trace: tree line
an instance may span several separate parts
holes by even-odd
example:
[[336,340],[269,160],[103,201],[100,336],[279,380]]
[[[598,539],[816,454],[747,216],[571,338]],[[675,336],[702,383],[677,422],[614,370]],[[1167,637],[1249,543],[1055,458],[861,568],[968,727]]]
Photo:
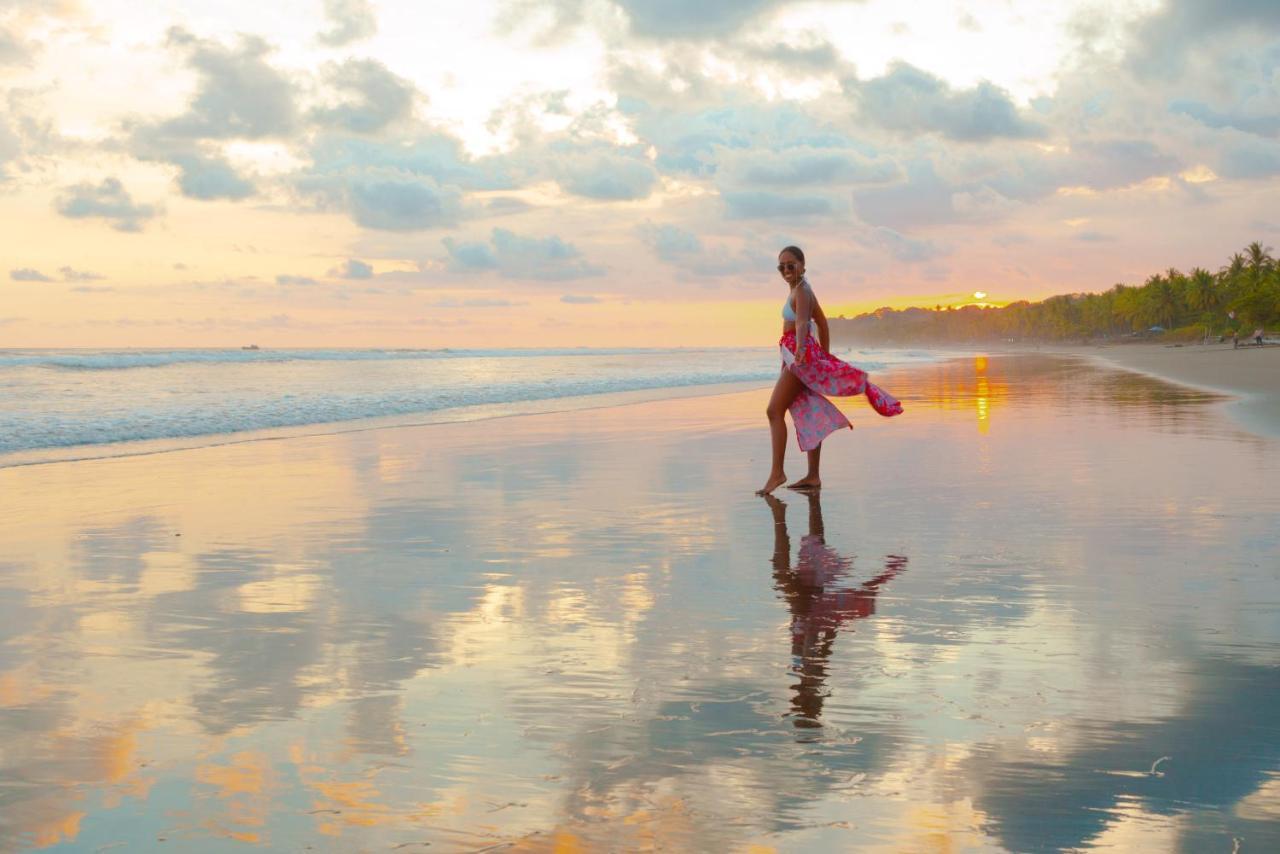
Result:
[[1039,302],[1019,301],[1003,307],[965,306],[958,308],[883,308],[851,318],[837,317],[831,320],[832,337],[866,343],[960,342],[986,340],[1028,340],[1079,341],[1152,335],[1175,340],[1228,337],[1236,330],[1244,337],[1257,327],[1267,328],[1280,323],[1280,267],[1270,248],[1256,241],[1234,255],[1215,273],[1198,266],[1185,273],[1174,268],[1152,275],[1140,286],[1117,284],[1105,292],[1056,295]]

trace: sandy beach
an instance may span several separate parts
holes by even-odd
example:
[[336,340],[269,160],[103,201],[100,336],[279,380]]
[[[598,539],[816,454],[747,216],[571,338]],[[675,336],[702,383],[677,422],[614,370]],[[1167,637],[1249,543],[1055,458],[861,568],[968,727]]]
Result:
[[1228,392],[1241,399],[1233,408],[1233,414],[1252,428],[1280,436],[1280,346],[1243,346],[1239,348],[1215,343],[1207,345],[1126,345],[1089,348],[1088,352],[1104,362],[1190,386]]
[[[375,430],[0,470],[0,626],[0,850],[418,850],[729,850],[824,851],[1233,850],[1280,849],[1280,633],[1276,626],[1280,443],[1229,418],[1220,395],[1071,357],[981,354],[876,376],[908,409],[894,420],[846,403],[855,427],[827,440],[821,495],[754,496],[767,468],[766,389],[563,413]],[[1206,364],[1229,366],[1231,382],[1276,353],[1124,351],[1135,368],[1213,386]],[[803,471],[793,443],[787,472]]]

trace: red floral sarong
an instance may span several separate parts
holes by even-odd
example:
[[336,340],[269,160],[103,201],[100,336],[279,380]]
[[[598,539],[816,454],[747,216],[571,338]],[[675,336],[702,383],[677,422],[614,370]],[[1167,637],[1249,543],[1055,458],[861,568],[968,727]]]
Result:
[[784,362],[804,386],[789,408],[793,420],[800,449],[806,452],[815,448],[829,435],[836,430],[852,426],[848,420],[824,395],[846,397],[864,394],[875,411],[886,417],[902,414],[903,408],[899,401],[869,381],[866,373],[823,350],[814,335],[807,336],[804,363],[795,363],[796,334],[793,330],[784,333],[779,342]]

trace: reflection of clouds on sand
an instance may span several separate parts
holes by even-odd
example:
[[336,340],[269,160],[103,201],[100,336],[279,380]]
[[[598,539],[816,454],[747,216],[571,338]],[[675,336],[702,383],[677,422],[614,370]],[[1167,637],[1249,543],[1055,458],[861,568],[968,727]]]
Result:
[[0,473],[0,489],[32,499],[0,519],[0,777],[18,782],[0,802],[0,835],[91,848],[120,842],[145,850],[161,822],[172,844],[366,848],[430,841],[436,847],[737,848],[755,844],[789,850],[1031,849],[1150,843],[1211,850],[1232,833],[1266,850],[1276,810],[1275,628],[1270,616],[1276,497],[1206,489],[1203,473],[1176,462],[1201,453],[1225,481],[1276,476],[1276,456],[1213,423],[1202,401],[1113,386],[1048,359],[1017,366],[991,356],[977,383],[975,359],[911,373],[917,394],[938,398],[893,427],[866,419],[824,458],[824,500],[796,497],[774,520],[739,481],[760,445],[758,394],[592,412],[302,440]]
[[[1275,739],[1274,711],[1280,701],[1280,678],[1274,666],[1255,666],[1207,656],[1196,662],[1179,709],[1132,722],[1109,720],[1106,727],[1078,726],[1070,749],[1051,762],[1008,744],[992,743],[975,757],[965,776],[980,793],[976,801],[992,818],[992,830],[1011,850],[1022,850],[1039,845],[1059,849],[1078,847],[1123,819],[1132,808],[1163,817],[1178,816],[1188,804],[1217,811],[1243,802],[1274,780],[1280,764],[1280,746]],[[1238,810],[1232,820],[1238,834],[1262,850],[1274,850],[1280,843],[1280,827],[1265,817]],[[1222,839],[1223,826],[1197,824],[1178,833],[1180,850],[1207,850]]]

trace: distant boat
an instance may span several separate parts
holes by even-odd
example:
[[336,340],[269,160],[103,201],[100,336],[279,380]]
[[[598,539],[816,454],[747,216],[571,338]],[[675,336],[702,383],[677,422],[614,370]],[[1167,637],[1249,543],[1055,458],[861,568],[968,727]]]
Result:
[[253,350],[255,351],[260,349],[259,345],[254,344],[243,346],[240,348],[243,350]]

